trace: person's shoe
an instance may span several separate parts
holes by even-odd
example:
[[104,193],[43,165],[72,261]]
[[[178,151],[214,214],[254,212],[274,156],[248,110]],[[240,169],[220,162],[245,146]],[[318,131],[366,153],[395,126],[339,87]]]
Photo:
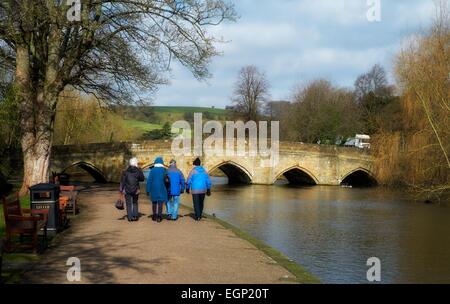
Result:
[[157,219],[155,215],[152,215],[152,221],[156,221]]
[[136,217],[135,216],[134,221],[139,221],[139,219],[140,218]]
[[162,221],[162,217],[158,217],[157,220],[158,224],[159,223]]

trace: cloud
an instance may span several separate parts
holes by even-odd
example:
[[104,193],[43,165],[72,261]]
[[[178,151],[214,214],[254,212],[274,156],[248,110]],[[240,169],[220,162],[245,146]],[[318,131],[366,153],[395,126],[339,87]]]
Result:
[[211,66],[213,77],[206,82],[199,82],[177,63],[173,67],[171,86],[162,87],[155,99],[157,105],[197,105],[223,107],[229,103],[237,73],[242,66],[253,64],[265,71],[271,84],[272,99],[283,99],[289,96],[292,89],[296,83],[309,81],[316,78],[327,78],[339,85],[351,87],[356,77],[378,62],[384,65],[387,71],[392,70],[392,61],[402,42],[405,38],[421,30],[429,24],[434,12],[432,0],[381,0],[381,22],[370,23],[366,17],[368,6],[366,0],[236,0],[235,4],[241,17],[237,23],[226,23],[210,29],[209,33],[228,42],[216,46],[224,54],[213,59]]
[[309,20],[314,20],[317,22],[330,24],[330,23],[347,26],[361,24],[367,22],[366,15],[368,8],[365,0],[305,0],[303,1],[294,1],[293,7],[298,14],[300,18],[306,18]]
[[287,23],[259,22],[248,22],[228,25],[222,25],[214,29],[211,33],[216,36],[220,36],[224,41],[229,42],[218,46],[222,51],[226,52],[226,55],[232,55],[247,48],[256,49],[277,49],[292,46],[292,43],[301,39],[312,42],[320,40],[320,30],[313,28],[299,28],[292,24]]

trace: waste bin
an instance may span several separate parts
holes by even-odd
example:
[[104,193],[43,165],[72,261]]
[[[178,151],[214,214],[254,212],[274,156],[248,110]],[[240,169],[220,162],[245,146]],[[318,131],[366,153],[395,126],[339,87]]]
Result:
[[42,183],[30,187],[30,195],[31,209],[48,209],[48,218],[47,231],[51,233],[56,233],[60,226],[59,205],[59,199],[60,193],[59,186],[55,184],[47,183]]

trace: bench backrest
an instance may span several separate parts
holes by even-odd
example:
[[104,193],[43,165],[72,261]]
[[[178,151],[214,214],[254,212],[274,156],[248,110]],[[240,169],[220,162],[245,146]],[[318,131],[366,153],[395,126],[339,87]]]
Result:
[[5,221],[6,223],[10,215],[22,216],[20,201],[18,193],[16,193],[13,197],[9,199],[5,197],[3,197],[3,204]]

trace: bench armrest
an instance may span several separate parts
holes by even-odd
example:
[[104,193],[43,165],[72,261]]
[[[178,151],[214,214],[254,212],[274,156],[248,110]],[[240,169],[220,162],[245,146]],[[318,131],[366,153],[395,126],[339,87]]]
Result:
[[30,221],[34,221],[36,222],[42,220],[41,217],[31,216],[25,216],[11,215],[5,220],[8,221],[16,221],[18,222],[23,221],[21,222]]
[[21,209],[23,214],[32,215],[42,215],[46,217],[47,217],[49,213],[49,209],[37,209],[23,208]]

